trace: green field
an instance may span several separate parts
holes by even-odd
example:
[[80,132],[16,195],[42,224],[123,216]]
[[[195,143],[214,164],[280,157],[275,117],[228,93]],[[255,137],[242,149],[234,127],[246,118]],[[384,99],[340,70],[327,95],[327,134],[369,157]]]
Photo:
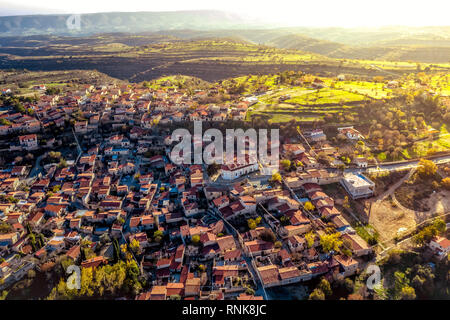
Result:
[[284,122],[293,119],[300,121],[312,121],[323,118],[326,114],[332,114],[344,112],[348,112],[353,113],[352,109],[357,108],[359,102],[363,102],[377,97],[382,98],[386,97],[390,92],[383,91],[381,83],[360,82],[354,82],[350,81],[342,82],[335,82],[334,79],[326,78],[321,78],[327,86],[332,84],[336,88],[327,87],[320,89],[314,89],[304,86],[276,86],[272,84],[271,89],[263,95],[258,97],[260,102],[252,107],[249,112],[248,119],[259,114],[268,117],[274,122]]

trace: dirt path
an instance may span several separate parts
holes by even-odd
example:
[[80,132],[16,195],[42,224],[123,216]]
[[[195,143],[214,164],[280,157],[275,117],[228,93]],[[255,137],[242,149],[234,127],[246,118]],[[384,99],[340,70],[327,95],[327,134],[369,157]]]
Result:
[[388,197],[388,196],[393,195],[394,192],[406,181],[410,179],[416,170],[416,168],[412,168],[405,176],[394,184],[387,190],[380,195],[374,198],[373,199],[374,202],[382,201]]

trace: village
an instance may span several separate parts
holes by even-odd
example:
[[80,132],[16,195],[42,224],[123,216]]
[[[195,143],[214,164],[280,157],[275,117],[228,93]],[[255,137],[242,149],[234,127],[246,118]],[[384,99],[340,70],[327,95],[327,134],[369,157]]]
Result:
[[[256,96],[239,96],[225,103],[201,103],[224,88],[218,87],[192,92],[170,87],[150,88],[139,84],[127,85],[106,84],[101,86],[84,85],[77,91],[48,94],[44,85],[35,88],[41,93],[37,100],[21,102],[23,110],[5,101],[1,107],[0,147],[10,160],[0,165],[0,291],[29,276],[30,270],[50,273],[62,256],[68,264],[91,270],[122,261],[132,261],[137,267],[142,287],[125,298],[141,300],[181,299],[186,300],[268,300],[270,288],[293,285],[323,278],[331,283],[360,274],[376,256],[374,248],[356,232],[349,220],[349,202],[373,197],[376,185],[365,172],[370,163],[364,156],[356,157],[349,163],[344,163],[341,155],[320,127],[297,131],[295,135],[280,137],[280,172],[268,176],[261,164],[210,165],[173,163],[169,155],[175,143],[171,138],[171,129],[196,121],[218,124],[237,123],[245,121],[249,108],[259,100]],[[351,125],[335,129],[351,147],[357,148],[365,137]],[[450,252],[450,240],[437,236],[429,245],[441,259]],[[338,199],[328,193],[331,186],[345,196]],[[325,162],[318,153],[327,154]],[[4,88],[4,96],[11,94]]]

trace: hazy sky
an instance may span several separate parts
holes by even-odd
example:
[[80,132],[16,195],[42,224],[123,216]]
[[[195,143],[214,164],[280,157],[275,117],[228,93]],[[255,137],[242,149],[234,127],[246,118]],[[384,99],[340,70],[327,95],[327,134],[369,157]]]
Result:
[[398,25],[423,26],[450,25],[450,0],[444,0],[306,0],[204,0],[148,0],[144,1],[134,0],[32,0],[0,0],[0,15],[42,14],[49,13],[84,13],[122,11],[126,12],[139,11],[211,10],[222,10],[280,23],[291,26],[340,26],[344,27]]

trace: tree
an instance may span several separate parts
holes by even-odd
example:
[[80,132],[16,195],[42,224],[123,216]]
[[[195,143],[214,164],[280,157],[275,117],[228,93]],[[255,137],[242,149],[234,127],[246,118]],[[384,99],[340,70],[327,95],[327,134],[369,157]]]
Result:
[[289,170],[291,166],[291,161],[288,159],[284,159],[280,161],[280,163],[285,171]]
[[340,233],[336,233],[332,234],[326,234],[320,237],[320,243],[322,247],[323,251],[327,253],[331,251],[338,251],[341,246],[342,246],[343,242],[340,238]]
[[354,283],[351,279],[347,278],[344,281],[344,286],[347,292],[349,293],[353,292],[354,288]]
[[311,230],[311,231],[306,234],[305,235],[305,239],[307,243],[308,248],[311,248],[314,244],[316,235],[315,237],[315,235],[314,231]]
[[414,287],[406,286],[401,289],[400,298],[402,300],[412,300],[416,299],[416,295]]
[[345,196],[344,199],[342,206],[347,209],[351,208],[350,207],[349,200],[348,196]]
[[6,296],[7,297],[9,292],[5,290],[3,292],[2,290],[0,297],[0,301],[2,300],[6,300]]
[[332,295],[332,291],[331,286],[328,280],[324,278],[322,278],[317,288],[321,290],[325,295],[326,296],[330,296]]
[[317,288],[316,289],[315,288],[311,294],[310,293],[309,300],[325,300],[325,296],[324,292]]
[[58,168],[65,168],[69,165],[67,165],[67,161],[65,159],[61,158],[58,164]]
[[138,240],[134,239],[132,239],[131,244],[130,242],[129,249],[135,254],[140,254],[140,244]]
[[309,201],[307,201],[304,205],[305,210],[309,211],[313,211],[315,208],[315,206]]
[[404,272],[398,271],[397,270],[394,274],[394,281],[393,290],[394,298],[399,299],[397,298],[401,298],[402,289],[408,286],[409,286],[409,280]]
[[261,217],[260,216],[256,217],[258,218],[252,219],[251,218],[247,220],[248,226],[252,230],[256,228],[257,226],[261,221]]
[[425,178],[427,178],[435,175],[437,171],[437,167],[435,163],[433,161],[424,159],[420,159],[418,166],[417,171],[420,177]]
[[200,241],[200,237],[199,235],[196,235],[192,236],[192,241],[194,244],[198,244]]
[[434,221],[431,225],[425,227],[419,232],[415,235],[414,240],[417,244],[422,245],[428,243],[436,236],[443,233],[446,229],[446,224],[443,220],[439,218]]
[[155,238],[159,237],[162,238],[163,236],[163,232],[161,230],[157,230],[153,233],[153,237]]
[[272,175],[272,176],[269,180],[270,183],[273,184],[281,184],[282,178],[280,174],[280,173],[277,172]]
[[450,177],[445,177],[447,178],[442,179],[441,183],[442,187],[448,190],[450,190]]

